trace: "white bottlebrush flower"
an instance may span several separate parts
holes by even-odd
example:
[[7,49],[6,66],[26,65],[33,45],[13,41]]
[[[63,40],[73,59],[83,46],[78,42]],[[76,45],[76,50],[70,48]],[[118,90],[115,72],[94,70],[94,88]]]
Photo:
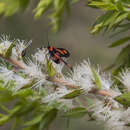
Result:
[[31,77],[38,79],[45,79],[45,75],[43,73],[41,69],[41,67],[40,63],[39,63],[36,61],[32,61],[31,59],[27,58],[26,57],[26,61],[27,65],[24,66],[24,70],[23,71],[28,75]]
[[71,92],[71,90],[69,90],[65,87],[63,86],[59,88],[53,92],[44,97],[42,100],[43,103],[48,103],[46,102],[51,103],[54,102],[52,101],[59,100],[60,102],[60,98]]
[[15,41],[15,46],[12,50],[12,57],[18,59],[23,59],[21,57],[22,51],[29,47],[31,45],[32,41],[31,39],[29,42],[24,41],[26,40],[21,40],[17,39]]
[[110,119],[110,118],[114,116],[113,114],[113,110],[118,110],[116,111],[121,110],[119,109],[123,107],[117,102],[111,98],[109,97],[107,97],[102,100],[96,100],[94,106],[93,104],[90,108],[90,110],[94,112],[93,115],[93,117],[97,120],[102,121],[106,121]]
[[8,36],[4,35],[3,34],[1,38],[0,36],[0,54],[3,54],[3,56],[11,44],[13,42],[11,41],[10,41]]
[[[101,89],[105,90],[109,90],[112,84],[112,81],[110,75],[103,72],[102,72],[100,67],[99,66],[95,69],[94,69],[100,81],[101,87]],[[94,76],[94,75],[93,73],[92,80],[96,83]]]
[[130,90],[130,73],[129,69],[126,69],[119,74],[119,78],[118,78],[127,88],[129,92]]
[[[93,72],[92,71],[92,67],[89,61],[88,59],[88,61],[84,61],[79,65],[77,65],[76,68],[75,66],[73,70],[74,70],[71,77],[69,78],[67,77],[66,79],[70,82],[76,85],[77,86],[78,86],[86,92],[90,91],[92,88],[96,88],[96,86],[97,88],[96,83]],[[111,78],[110,80],[110,76],[106,76],[106,74],[102,73],[104,74],[100,74],[100,69],[98,68],[99,69],[95,69],[95,71],[100,81],[101,85],[101,89],[107,90],[111,88],[110,87],[112,83]]]
[[36,53],[33,55],[32,56],[35,60],[45,65],[46,63],[46,57],[48,53],[48,50],[45,48],[41,48],[43,49],[38,49]]
[[80,87],[82,89],[86,92],[90,91],[92,87],[96,86],[94,85],[92,79],[93,75],[91,71],[90,64],[89,62],[85,61],[84,61],[79,65],[77,65],[77,66],[73,68],[72,76],[69,77],[71,78],[66,77],[66,81],[67,80],[73,84]]
[[126,124],[130,123],[130,107],[128,108],[126,108],[128,109],[123,112],[122,113],[122,117],[121,118],[125,123]]
[[112,84],[112,79],[111,81],[110,75],[106,75],[105,73],[101,74],[99,74],[100,72],[99,70],[98,74],[101,84],[101,89],[105,90],[109,90]]
[[105,128],[106,126],[107,130],[111,130],[109,129],[114,130],[124,130],[125,126],[124,128],[125,122],[121,120],[121,115],[123,111],[117,110],[112,110],[111,113],[111,115],[109,119],[105,122]]
[[114,98],[122,94],[121,92],[117,86],[116,86],[108,91],[111,93],[112,97],[113,98]]
[[16,92],[17,91],[26,85],[30,83],[31,79],[26,79],[28,78],[25,79],[22,77],[15,74],[12,76],[12,80],[16,81],[14,82],[14,86],[12,88],[13,92]]
[[106,106],[103,101],[96,100],[96,103],[90,107],[90,110],[94,112],[92,116],[98,121],[105,121],[109,119],[111,115],[111,106],[110,108],[107,104]]
[[7,69],[6,67],[0,66],[0,74],[2,78],[3,76],[4,80],[4,81],[8,82],[8,80],[12,79],[12,77],[14,73],[13,71]]
[[24,49],[31,45],[32,41],[31,40],[28,42],[27,42],[24,40],[18,40],[20,39],[13,40],[9,40],[9,36],[3,35],[4,36],[0,37],[0,54],[5,55],[6,52],[8,48],[9,48],[13,41],[15,46],[12,48],[12,56],[11,54],[12,58],[18,59],[21,59],[21,54]]
[[107,97],[103,100],[106,100],[108,103],[110,108],[111,107],[113,109],[118,109],[122,108],[122,105],[120,104],[111,97]]
[[26,64],[24,67],[23,73],[24,71],[26,75],[27,74],[30,78],[35,79],[36,83],[31,86],[33,87],[31,88],[36,89],[40,92],[41,88],[42,90],[43,84],[47,86],[49,86],[47,85],[51,83],[47,80],[46,79],[46,75],[43,71],[42,73],[42,66],[43,68],[43,69],[47,69],[43,67],[46,67],[44,66],[43,66],[37,61],[36,60],[35,58],[33,61],[31,59],[27,58],[26,59],[27,66]]
[[8,88],[11,90],[14,92],[15,92],[25,85],[29,83],[30,79],[25,78],[27,79],[25,79],[22,77],[16,74],[12,71],[7,69],[8,68],[2,67],[0,67],[0,76],[3,80],[4,78],[4,85],[8,83],[9,82],[13,81],[14,82],[14,86],[13,84],[12,88]]
[[60,75],[64,75],[62,73],[63,66],[64,68],[64,63],[61,62],[60,64],[57,64],[52,61],[51,61],[54,68],[57,73],[60,73]]

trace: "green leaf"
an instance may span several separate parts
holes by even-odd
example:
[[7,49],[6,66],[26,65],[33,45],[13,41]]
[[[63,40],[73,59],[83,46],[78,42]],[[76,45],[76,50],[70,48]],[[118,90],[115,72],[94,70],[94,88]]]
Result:
[[35,11],[35,16],[33,17],[38,18],[46,11],[47,11],[52,4],[53,2],[53,0],[40,0],[40,3],[39,1],[38,5],[34,11]]
[[111,35],[110,37],[116,36],[117,35],[121,33],[123,33],[129,30],[130,28],[130,23],[125,23],[127,24],[123,24],[119,26],[119,30]]
[[71,99],[76,97],[82,94],[83,90],[81,89],[77,89],[72,91],[68,94],[67,94],[61,98],[67,99]]
[[117,1],[116,4],[116,5],[119,10],[120,11],[124,11],[124,9],[123,5],[121,1]]
[[89,6],[95,6],[99,8],[104,8],[106,10],[117,10],[117,7],[113,4],[109,2],[106,2],[102,1],[104,2],[96,1],[91,1],[93,2],[89,3]]
[[126,37],[124,38],[123,38],[112,43],[109,47],[110,47],[113,48],[111,47],[116,47],[125,43],[130,40],[130,37]]
[[86,103],[88,107],[92,106],[94,104],[93,100],[87,97],[88,98],[84,98],[86,99]]
[[17,12],[19,9],[19,0],[10,0],[12,1],[8,0],[1,0],[2,3],[4,3],[4,8],[2,13],[4,13],[4,16],[10,16]]
[[30,83],[28,83],[23,86],[22,87],[21,89],[29,88],[33,86],[36,82],[36,79],[32,79],[28,82]]
[[87,109],[83,107],[76,107],[78,108],[74,108],[68,111],[63,114],[64,117],[73,118],[80,118],[84,116],[87,112]]
[[1,2],[0,5],[0,13],[1,15],[4,11],[5,7],[5,3]]
[[79,2],[79,0],[72,0],[72,4]]
[[21,106],[15,106],[13,109],[9,110],[9,114],[1,117],[0,120],[0,125],[2,125],[9,121],[11,118],[12,120],[12,116],[14,116],[21,108]]
[[13,123],[11,130],[15,130],[17,126],[17,125],[20,121],[21,120],[17,117],[16,117]]
[[[110,16],[112,16],[114,12],[112,11],[108,11],[102,15],[98,18],[93,26],[91,33],[94,34],[99,32],[103,27],[107,25],[108,22],[106,21],[110,20],[108,19],[112,17]],[[110,22],[109,21],[109,23],[110,23]]]
[[24,97],[24,98],[29,96],[32,95],[33,95],[33,93],[32,89],[28,88],[24,89],[22,89],[14,93],[14,96]]
[[0,126],[4,124],[9,121],[11,117],[8,115],[6,115],[1,118],[0,119]]
[[21,10],[25,10],[25,9],[29,3],[30,0],[19,0],[19,5],[21,9]]
[[39,114],[39,115],[34,117],[32,120],[28,121],[22,125],[27,126],[31,126],[39,123],[42,119],[45,114],[46,113],[41,113],[43,114]]
[[130,49],[130,45],[129,45],[125,47],[121,50],[121,51],[117,57],[115,61],[115,64],[118,65],[118,66],[127,62],[129,63]]
[[83,105],[82,101],[77,97],[75,100],[76,103],[78,103],[78,106],[82,107]]
[[9,47],[5,53],[5,57],[8,58],[12,55],[12,49],[14,46],[14,42],[12,42]]
[[130,92],[126,92],[128,93],[123,93],[123,94],[119,96],[114,98],[114,99],[124,106],[125,107],[130,107]]
[[57,109],[53,109],[51,110],[45,114],[40,124],[39,129],[39,130],[43,130],[44,128],[48,128],[48,127],[56,117],[58,110]]
[[36,108],[38,108],[38,105],[40,107],[37,101],[32,101],[28,102],[28,99],[25,103],[25,100],[22,104],[22,102],[18,102],[18,104],[22,105],[23,108],[19,111],[20,112],[16,114],[19,116],[24,116],[28,114],[34,110]]
[[3,91],[1,88],[0,92],[1,90],[0,97],[0,102],[3,103],[12,101],[14,99],[14,95],[13,97],[11,91],[8,90],[3,88]]
[[97,88],[97,89],[101,89],[101,84],[99,76],[95,70],[95,69],[91,67],[91,70],[93,74],[95,80],[94,80],[96,84]]
[[17,114],[18,110],[19,112],[22,107],[20,106],[22,105],[15,105],[10,111],[9,109],[9,114],[11,117]]
[[120,23],[122,21],[126,18],[128,17],[128,13],[124,12],[126,13],[120,13],[120,15],[116,18],[114,23],[117,24],[115,23]]
[[4,105],[0,104],[0,108],[7,113],[9,113],[9,111]]
[[104,21],[104,25],[108,26],[106,27],[106,31],[110,31],[115,24],[116,24],[116,20],[118,17],[120,13],[121,12],[114,12],[109,19],[105,22]]
[[47,69],[49,77],[51,77],[55,75],[55,70],[50,60],[48,58],[47,60]]

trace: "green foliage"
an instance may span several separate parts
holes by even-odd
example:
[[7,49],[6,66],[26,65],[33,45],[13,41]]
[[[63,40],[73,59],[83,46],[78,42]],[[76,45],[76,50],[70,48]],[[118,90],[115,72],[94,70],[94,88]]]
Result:
[[68,94],[67,94],[61,98],[67,99],[71,99],[78,96],[82,94],[83,90],[82,92],[82,89],[78,89],[74,90]]
[[[104,13],[99,17],[98,18],[95,23],[92,27],[92,31],[91,32],[92,34],[96,34],[102,31],[104,31],[104,33],[107,33],[111,31],[113,33],[112,36],[116,36],[122,33],[129,31],[130,27],[130,9],[129,11],[130,4],[129,0],[124,1],[120,0],[89,0],[88,5],[93,8],[100,9]],[[127,46],[123,48],[117,57],[115,61],[111,66],[107,67],[107,70],[112,68],[115,67],[114,71],[113,69],[113,73],[114,75],[118,75],[118,74],[122,68],[129,67],[130,65],[129,59],[129,55],[130,49],[128,44]],[[109,47],[117,47],[121,45],[125,45],[127,43],[129,44],[130,37],[127,35],[128,36],[122,35],[124,36],[120,39],[117,39],[119,40],[113,42]]]
[[47,60],[47,68],[48,76],[50,77],[54,76],[56,72],[55,71],[55,70],[50,60],[48,58]]
[[91,70],[93,74],[94,78],[94,82],[96,83],[97,89],[101,89],[101,84],[99,76],[95,70],[95,69],[91,67]]
[[10,16],[17,12],[17,11],[22,10],[26,8],[29,2],[29,0],[21,0],[23,1],[19,0],[1,0],[0,3],[0,13],[4,15],[5,16]]
[[[10,120],[15,119],[12,129],[15,129],[18,124],[22,125],[27,128],[30,129],[34,127],[35,127],[40,130],[44,128],[47,128],[49,124],[53,121],[57,114],[57,109],[54,107],[50,106],[46,104],[41,104],[40,102],[40,98],[38,97],[38,93],[29,88],[25,88],[20,90],[15,93],[7,88],[6,86],[11,87],[12,84],[13,84],[13,81],[9,81],[12,82],[12,83],[9,83],[4,86],[1,83],[0,88],[0,99],[1,103],[0,105],[0,109],[6,113],[7,114],[0,114],[0,125],[2,125],[9,121]],[[14,102],[13,104],[14,104],[11,109],[7,109],[2,103],[2,101],[5,105],[5,103],[9,103],[7,104]],[[30,115],[32,119],[32,120],[27,121],[27,120]],[[33,97],[33,101],[32,99]]]
[[126,107],[130,107],[130,92],[126,93],[124,93],[121,95],[117,97],[115,97],[115,100],[118,101],[118,102]]
[[69,118],[80,118],[84,116],[87,112],[86,108],[80,107],[76,107],[78,108],[74,108],[64,113],[63,116]]
[[[83,107],[84,105],[81,100],[77,100],[81,107],[70,108],[72,109],[67,109],[65,105],[61,103],[62,100],[67,101],[65,100],[73,99],[81,95],[84,91],[81,89],[74,89],[69,93],[65,95],[63,92],[59,93],[58,97],[54,97],[58,92],[56,87],[54,95],[50,95],[50,102],[42,102],[43,97],[47,96],[45,92],[47,87],[45,83],[40,86],[41,87],[45,86],[40,91],[34,90],[36,88],[32,88],[36,83],[41,82],[34,78],[32,78],[28,84],[24,84],[17,92],[12,88],[16,85],[14,80],[7,81],[7,83],[5,79],[0,79],[0,108],[2,112],[0,114],[0,126],[13,119],[14,119],[14,124],[13,122],[12,130],[16,129],[18,125],[19,126],[23,126],[22,130],[39,130],[48,129],[49,126],[57,116],[59,111],[62,111],[62,116],[66,118],[78,118],[83,116],[88,113],[91,119],[95,119],[92,116],[92,112]],[[114,31],[113,36],[129,31],[130,27],[130,4],[129,0],[124,1],[120,0],[89,0],[88,5],[93,8],[97,9],[101,9],[103,13],[96,21],[92,28],[91,34],[96,34],[102,31],[106,33]],[[65,11],[69,14],[71,4],[79,2],[76,0],[40,0],[34,10],[34,15],[35,19],[40,18],[43,14],[47,13],[47,15],[51,21],[52,29],[55,33],[60,27],[61,21]],[[130,53],[130,46],[129,42],[130,38],[129,36],[125,36],[113,42],[109,47],[116,47],[124,45],[124,47],[116,58],[115,62],[108,68],[116,68],[111,72],[114,76],[118,75],[121,70],[126,67],[130,67],[130,59],[129,61]],[[4,16],[10,16],[20,11],[25,10],[28,6],[30,0],[0,0],[0,13]],[[46,70],[43,70],[47,76],[42,78],[45,80],[49,77],[49,78],[53,78],[58,77],[55,69],[50,60],[46,56],[46,65],[43,65]],[[124,92],[119,96],[114,98],[117,101],[125,107],[130,107],[130,93],[124,91],[124,89],[120,92]],[[91,67],[91,71],[93,75],[93,83],[96,87],[97,91],[102,88],[102,84],[101,79],[99,73],[95,69]],[[12,49],[14,45],[13,41],[5,52],[3,56],[8,59],[12,54]],[[87,107],[92,107],[93,103],[88,97],[84,99],[86,100]],[[24,78],[30,78],[30,75],[22,75],[22,73],[18,73]],[[119,80],[115,79],[113,84],[115,85],[119,84]],[[12,107],[9,109],[5,108],[7,104],[12,104]],[[50,86],[49,92],[51,92],[54,88]],[[52,104],[51,100],[51,96],[55,98]],[[60,98],[57,102],[56,98]],[[54,87],[57,84],[53,83]],[[65,89],[69,91],[67,87]],[[61,109],[66,110],[65,112]],[[65,96],[60,96],[63,94]],[[128,45],[125,44],[128,43]]]
[[14,43],[13,41],[10,45],[10,46],[5,53],[5,57],[8,58],[12,55],[12,49],[14,45]]
[[[48,15],[49,19],[51,20],[52,30],[53,31],[55,32],[58,31],[59,28],[61,23],[62,15],[63,17],[65,10],[67,13],[70,12],[70,8],[71,4],[77,3],[79,1],[77,0],[40,0],[38,4],[37,4],[35,9],[34,10],[34,18],[37,19],[47,12],[49,12]],[[26,9],[29,4],[30,0],[1,0],[0,3],[0,14],[3,14],[5,16],[10,16],[18,12],[18,11],[22,11]]]
[[129,67],[130,67],[130,63],[129,59],[130,53],[130,45],[125,46],[127,47],[122,48],[121,52],[119,54],[116,58],[113,64],[108,67],[108,70],[110,68],[111,70],[114,66],[115,68],[112,72],[113,75],[115,76],[119,74],[120,71],[121,73],[122,68]]
[[44,130],[42,129],[48,128],[49,124],[55,119],[58,111],[57,109],[53,109],[51,110],[45,114],[43,118],[40,123],[39,130]]
[[130,40],[130,37],[126,37],[124,38],[123,38],[114,42],[109,46],[110,48],[114,47],[119,46],[126,43],[126,42]]

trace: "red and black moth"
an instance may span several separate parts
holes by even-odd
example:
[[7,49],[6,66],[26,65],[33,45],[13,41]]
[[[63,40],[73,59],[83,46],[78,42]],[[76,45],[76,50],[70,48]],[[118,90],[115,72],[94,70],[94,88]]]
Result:
[[[49,52],[50,57],[52,60],[53,61],[57,64],[60,64],[62,62],[69,68],[73,71],[73,70],[70,64],[69,64],[63,59],[61,58],[65,57],[63,58],[68,58],[70,55],[69,51],[63,48],[57,48],[49,45],[49,41],[48,44],[47,48]],[[25,48],[26,49],[23,49],[22,53],[21,51],[21,56],[24,57],[26,55],[26,51],[29,46],[31,45],[32,41],[29,41]],[[43,47],[39,48],[42,49],[42,48]]]
[[67,58],[70,56],[70,55],[69,51],[63,48],[57,48],[52,46],[48,46],[47,48],[49,52],[50,56],[50,57],[56,64],[60,64],[62,62],[69,68],[73,71],[73,70],[70,64],[68,64],[64,59],[63,61],[62,57]]

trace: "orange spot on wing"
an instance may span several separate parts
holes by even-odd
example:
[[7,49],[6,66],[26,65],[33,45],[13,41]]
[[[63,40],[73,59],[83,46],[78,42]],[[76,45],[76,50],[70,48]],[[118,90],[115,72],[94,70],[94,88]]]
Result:
[[68,52],[65,50],[62,51],[66,54]]
[[64,52],[59,49],[56,48],[56,49],[60,54],[64,55]]

